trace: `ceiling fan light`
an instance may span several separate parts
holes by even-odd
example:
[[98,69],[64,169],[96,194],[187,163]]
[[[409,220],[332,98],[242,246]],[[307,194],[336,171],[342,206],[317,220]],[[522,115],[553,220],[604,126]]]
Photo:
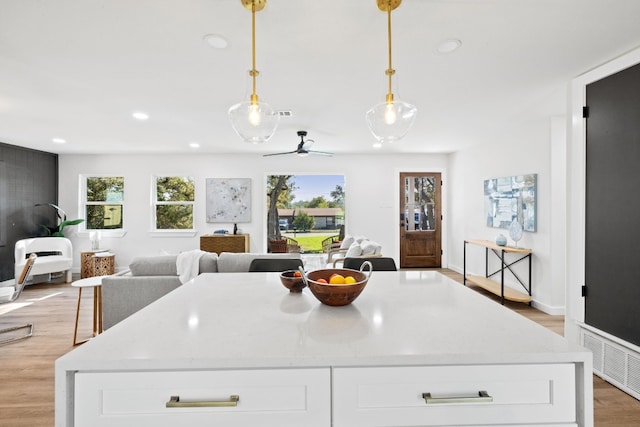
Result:
[[244,141],[255,144],[267,142],[274,134],[277,128],[279,121],[279,114],[268,104],[261,102],[246,101],[234,105],[229,109],[228,113],[233,129]]
[[366,120],[369,128],[374,137],[381,142],[393,142],[402,139],[408,132],[415,120],[417,113],[417,109],[414,105],[401,101],[396,100],[390,103],[386,102],[382,102],[376,105],[366,112]]

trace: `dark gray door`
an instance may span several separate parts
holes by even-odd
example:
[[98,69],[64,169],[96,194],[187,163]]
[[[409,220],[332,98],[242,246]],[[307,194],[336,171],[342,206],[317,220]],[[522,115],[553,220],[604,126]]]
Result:
[[585,314],[585,323],[640,346],[640,321],[638,317],[640,310],[640,64],[586,86],[588,116],[586,120],[586,182],[585,279],[586,283]]

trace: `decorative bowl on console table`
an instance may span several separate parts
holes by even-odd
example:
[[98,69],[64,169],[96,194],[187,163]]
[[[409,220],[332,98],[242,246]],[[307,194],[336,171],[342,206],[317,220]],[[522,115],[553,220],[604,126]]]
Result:
[[[315,270],[307,273],[304,277],[304,279],[312,293],[321,303],[331,306],[343,306],[352,303],[361,293],[364,289],[372,273],[372,266],[370,262],[366,261],[362,264],[360,271],[351,269],[327,269]],[[355,279],[355,283],[343,284],[330,284],[330,277],[336,273],[344,277],[351,276]],[[368,273],[363,272],[366,266],[370,267]],[[323,283],[321,279],[328,283]]]

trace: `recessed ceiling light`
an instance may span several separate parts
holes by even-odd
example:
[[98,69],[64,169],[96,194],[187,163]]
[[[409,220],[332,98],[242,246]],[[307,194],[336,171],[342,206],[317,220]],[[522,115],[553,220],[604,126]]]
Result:
[[223,36],[215,34],[208,34],[204,36],[203,35],[203,40],[210,46],[216,49],[223,49],[227,47],[228,46],[228,42]]
[[447,54],[451,53],[460,48],[462,44],[461,40],[457,39],[448,39],[444,40],[438,44],[435,51],[441,54]]
[[200,144],[196,142],[193,142],[189,143],[189,145],[190,147],[196,149],[194,148],[199,148],[200,146]]
[[65,144],[66,142],[66,140],[62,138],[56,138],[58,137],[54,138],[53,137],[52,142],[53,142],[57,144]]
[[132,113],[132,117],[133,117],[138,120],[147,120],[149,117],[150,116],[146,113],[139,111],[135,111],[137,112]]
[[374,144],[372,145],[374,149],[378,149],[382,148],[382,143],[380,142],[374,142],[376,143],[372,143]]

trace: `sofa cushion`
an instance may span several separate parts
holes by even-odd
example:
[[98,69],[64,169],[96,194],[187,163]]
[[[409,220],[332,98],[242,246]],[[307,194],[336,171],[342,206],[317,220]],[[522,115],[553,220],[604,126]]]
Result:
[[215,253],[207,253],[202,256],[199,261],[199,273],[210,273],[218,271],[217,263],[218,259],[218,255],[214,252]]
[[248,272],[252,260],[258,258],[262,259],[277,258],[300,258],[300,253],[266,253],[268,254],[260,253],[236,253],[222,252],[218,257],[218,262],[217,264],[218,272]]
[[132,276],[177,276],[176,255],[162,255],[158,256],[136,257],[129,266]]

